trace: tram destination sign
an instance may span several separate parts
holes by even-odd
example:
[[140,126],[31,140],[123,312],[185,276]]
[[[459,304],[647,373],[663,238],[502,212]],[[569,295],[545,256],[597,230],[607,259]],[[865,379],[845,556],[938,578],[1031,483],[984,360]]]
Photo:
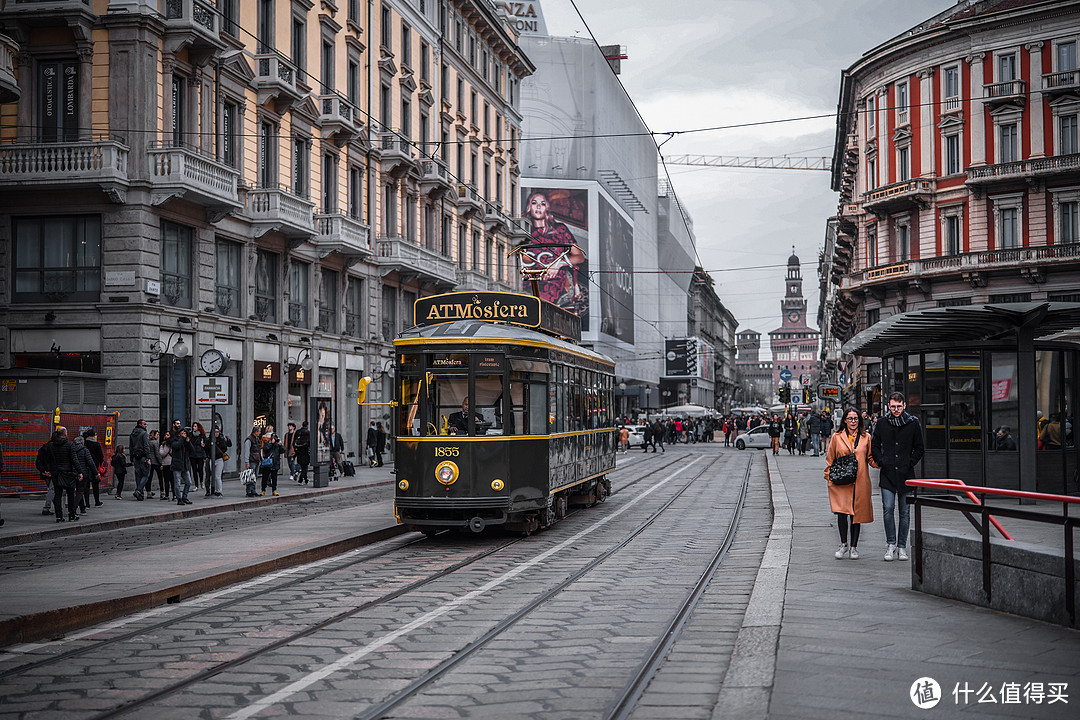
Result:
[[414,302],[414,318],[417,326],[435,325],[470,319],[492,322],[501,322],[537,329],[559,336],[579,341],[581,333],[581,319],[570,312],[533,296],[515,293],[485,292],[455,292],[421,298]]

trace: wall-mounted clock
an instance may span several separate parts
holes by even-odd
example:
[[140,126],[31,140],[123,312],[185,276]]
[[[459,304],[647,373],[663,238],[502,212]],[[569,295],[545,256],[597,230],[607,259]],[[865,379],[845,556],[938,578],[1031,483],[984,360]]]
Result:
[[800,317],[799,313],[792,311],[788,315],[789,320],[793,323],[797,323]]

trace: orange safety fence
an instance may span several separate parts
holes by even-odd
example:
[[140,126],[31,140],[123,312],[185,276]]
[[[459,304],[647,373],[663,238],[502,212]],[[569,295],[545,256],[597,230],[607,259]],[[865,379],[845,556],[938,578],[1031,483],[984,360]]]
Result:
[[[24,411],[0,411],[0,445],[3,449],[4,468],[0,476],[0,492],[6,495],[40,493],[48,490],[36,467],[37,453],[40,447],[50,439],[53,429],[53,413]],[[78,414],[60,412],[60,425],[67,427],[69,440],[91,427],[95,428],[98,441],[104,453],[107,469],[105,478],[101,483],[102,488],[112,487],[112,468],[108,465],[117,440],[116,414]]]

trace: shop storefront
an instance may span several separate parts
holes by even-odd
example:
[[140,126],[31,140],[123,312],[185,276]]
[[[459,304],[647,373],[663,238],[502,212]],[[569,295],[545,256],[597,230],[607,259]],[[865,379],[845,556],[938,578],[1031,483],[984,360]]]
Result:
[[1016,303],[933,309],[896,315],[855,336],[844,347],[844,353],[882,358],[881,393],[902,392],[908,400],[908,410],[922,422],[927,450],[920,473],[923,478],[956,478],[970,483],[1050,493],[1080,494],[1080,451],[1075,436],[1080,398],[1080,303]]
[[278,386],[281,375],[281,364],[277,362],[261,361],[255,361],[253,371],[254,376],[253,391],[253,425],[261,428],[272,427],[277,431],[279,430],[277,414],[277,400]]

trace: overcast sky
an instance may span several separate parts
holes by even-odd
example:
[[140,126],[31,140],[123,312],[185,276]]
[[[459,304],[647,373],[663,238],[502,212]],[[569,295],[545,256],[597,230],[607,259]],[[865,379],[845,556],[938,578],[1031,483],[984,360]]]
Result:
[[[622,65],[621,79],[654,133],[836,113],[841,71],[870,49],[954,5],[948,0],[765,0],[576,0],[577,7],[600,43],[625,45],[629,57]],[[719,297],[739,321],[739,330],[752,329],[765,334],[779,326],[785,264],[794,245],[801,262],[810,326],[817,327],[817,257],[823,246],[826,219],[836,212],[838,197],[830,188],[829,172],[669,166],[676,193],[693,218],[699,259],[716,281]],[[670,140],[662,147],[665,156],[693,153],[716,155],[831,155],[836,122],[831,118],[683,135]],[[569,0],[541,0],[550,35],[589,36]]]

